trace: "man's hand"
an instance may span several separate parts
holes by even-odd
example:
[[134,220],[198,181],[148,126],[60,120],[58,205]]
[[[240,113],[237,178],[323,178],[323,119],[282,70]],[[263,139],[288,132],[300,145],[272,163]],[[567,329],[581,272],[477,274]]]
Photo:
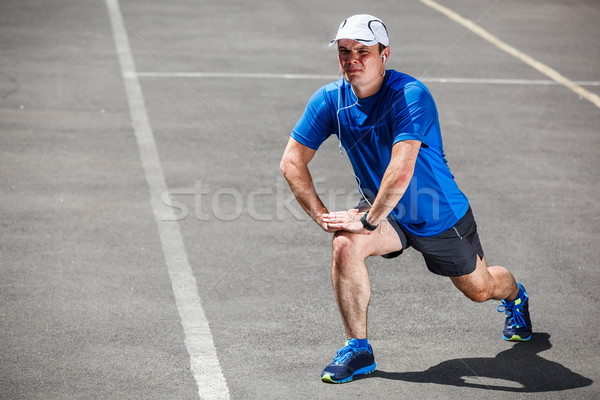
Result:
[[329,229],[329,231],[333,231],[342,230],[354,233],[368,235],[372,233],[372,232],[365,229],[360,220],[363,212],[357,209],[352,209],[345,211],[339,211],[326,214],[323,214],[322,219]]
[[328,233],[334,233],[337,231],[342,230],[339,228],[330,227],[328,223],[325,220],[325,216],[330,215],[326,213],[316,217],[316,221],[317,223],[323,230],[324,231]]

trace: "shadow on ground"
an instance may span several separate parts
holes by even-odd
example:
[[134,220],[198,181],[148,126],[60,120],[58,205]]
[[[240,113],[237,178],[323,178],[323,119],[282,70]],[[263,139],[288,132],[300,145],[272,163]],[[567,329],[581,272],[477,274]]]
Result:
[[510,349],[502,352],[492,358],[462,358],[445,361],[422,372],[389,372],[377,370],[370,377],[420,383],[430,383],[513,392],[537,392],[558,391],[578,388],[591,385],[594,381],[578,374],[558,363],[541,358],[538,353],[551,348],[550,335],[546,333],[534,333],[531,341],[517,343]]

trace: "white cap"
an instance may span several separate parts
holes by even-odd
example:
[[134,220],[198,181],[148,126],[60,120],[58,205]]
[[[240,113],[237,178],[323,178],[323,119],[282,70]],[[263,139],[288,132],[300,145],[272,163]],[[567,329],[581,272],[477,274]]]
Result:
[[380,43],[388,47],[389,42],[387,30],[383,22],[378,18],[371,15],[362,14],[349,17],[341,23],[336,36],[335,39],[330,42],[329,46],[334,45],[339,39],[350,39],[360,42],[365,45],[370,46]]

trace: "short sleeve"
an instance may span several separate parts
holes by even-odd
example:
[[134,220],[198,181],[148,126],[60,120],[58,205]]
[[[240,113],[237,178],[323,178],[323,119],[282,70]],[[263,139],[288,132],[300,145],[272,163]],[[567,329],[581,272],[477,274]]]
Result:
[[330,105],[328,101],[326,88],[323,87],[311,97],[303,114],[294,128],[291,135],[296,141],[316,151],[320,146],[333,132],[333,116]]
[[397,143],[404,140],[418,140],[428,147],[430,140],[430,133],[435,126],[437,121],[437,109],[430,93],[424,88],[418,85],[410,85],[405,88],[403,92],[399,93],[401,97],[395,102],[395,115],[394,119],[393,144]]

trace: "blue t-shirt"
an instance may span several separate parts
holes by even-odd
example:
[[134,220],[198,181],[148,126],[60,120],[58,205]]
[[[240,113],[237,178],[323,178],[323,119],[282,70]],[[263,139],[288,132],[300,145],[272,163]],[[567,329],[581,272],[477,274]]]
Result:
[[303,115],[295,126],[291,135],[298,142],[316,151],[331,134],[338,136],[350,160],[363,192],[371,200],[376,197],[385,171],[390,161],[393,145],[404,140],[417,140],[422,143],[416,162],[413,176],[405,194],[389,216],[398,221],[405,231],[417,236],[433,236],[453,227],[469,208],[468,200],[456,184],[445,159],[436,105],[429,91],[421,82],[410,76],[393,70],[387,70],[380,90],[368,98],[357,100],[349,84],[343,79],[323,86],[310,99]]

